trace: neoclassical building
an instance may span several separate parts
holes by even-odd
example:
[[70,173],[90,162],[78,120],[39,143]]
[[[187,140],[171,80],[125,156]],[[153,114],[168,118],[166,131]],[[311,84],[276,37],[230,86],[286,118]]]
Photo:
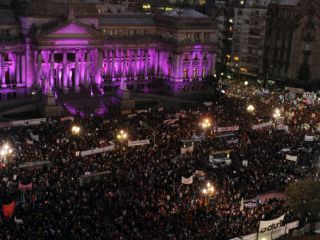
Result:
[[65,1],[53,0],[43,1],[39,0],[20,0],[10,9],[0,9],[0,98],[4,99],[27,95],[34,91],[39,90],[45,92],[51,89],[58,93],[64,93],[86,91],[106,93],[118,90],[121,83],[126,82],[128,89],[135,91],[155,91],[163,93],[178,94],[201,91],[204,87],[203,82],[213,73],[215,64],[215,35],[210,18],[194,10],[174,10],[160,15],[127,13],[115,14],[101,14],[94,3],[84,3],[76,0],[70,1],[67,5]]
[[282,82],[287,85],[294,85],[309,86],[315,88],[320,85],[320,55],[319,51],[320,47],[320,2],[317,0],[280,0],[270,4],[268,12],[264,56],[264,72],[268,74],[270,79]]

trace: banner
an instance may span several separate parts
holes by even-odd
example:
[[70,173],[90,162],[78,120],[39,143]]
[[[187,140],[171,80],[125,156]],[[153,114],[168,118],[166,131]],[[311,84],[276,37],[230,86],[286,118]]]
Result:
[[252,130],[257,130],[269,127],[272,127],[273,126],[273,122],[271,121],[269,122],[267,122],[255,125],[252,126]]
[[305,135],[304,141],[310,142],[314,141],[314,136],[311,136]]
[[129,139],[128,144],[129,147],[140,146],[146,145],[150,144],[150,140],[148,139],[144,139],[146,140],[142,140],[130,141]]
[[292,229],[294,229],[299,227],[299,220],[286,224],[286,233],[290,233],[288,232]]
[[284,214],[278,218],[272,220],[266,221],[260,221],[259,228],[259,235],[261,234],[265,234],[276,230],[282,227],[282,222],[284,218],[285,214]]
[[286,155],[286,160],[293,161],[295,161],[296,163],[298,156],[295,156],[287,154]]
[[39,125],[43,123],[46,123],[46,118],[37,118],[39,119],[35,119],[25,120],[25,124],[26,126]]
[[193,183],[193,176],[192,176],[188,178],[184,178],[182,175],[181,179],[181,183],[184,184],[189,185]]
[[276,239],[281,237],[282,236],[286,234],[286,227],[284,226],[282,227],[281,227],[275,230],[273,230],[271,236],[272,234],[272,239]]
[[109,151],[111,151],[115,149],[115,145],[111,145],[106,147],[93,149],[91,150],[81,151],[80,154],[81,157],[97,154]]
[[70,116],[66,116],[68,117],[64,117],[60,118],[61,123],[62,122],[67,121],[74,121],[74,117]]
[[242,166],[247,167],[248,165],[248,160],[243,160],[242,162]]
[[204,102],[204,104],[203,102],[204,106],[209,107],[213,105],[213,102]]
[[0,129],[4,128],[8,128],[12,127],[12,122],[0,122]]
[[9,218],[11,218],[13,216],[15,208],[15,201],[13,201],[9,204],[3,204],[2,207],[4,217]]
[[23,120],[17,120],[19,121],[14,121],[12,122],[12,126],[16,127],[17,126],[25,126],[25,121]]
[[26,140],[26,144],[31,145],[33,144],[33,141],[28,139]]
[[242,240],[256,240],[257,239],[257,235],[255,232],[254,234],[246,235],[241,237]]
[[276,126],[276,130],[283,130],[288,132],[289,130],[289,126],[282,124],[280,124]]
[[177,118],[173,119],[169,119],[162,122],[166,125],[172,125],[179,121],[179,119]]
[[239,130],[239,126],[231,126],[227,127],[219,127],[217,128],[217,132],[228,132],[237,131]]

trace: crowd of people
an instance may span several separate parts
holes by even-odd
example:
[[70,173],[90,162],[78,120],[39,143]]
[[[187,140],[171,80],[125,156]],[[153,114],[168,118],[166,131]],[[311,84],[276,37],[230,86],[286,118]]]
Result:
[[[213,100],[210,106],[195,103],[184,109],[174,110],[164,108],[150,109],[128,116],[77,118],[73,121],[48,120],[45,124],[32,127],[18,127],[0,130],[1,144],[8,143],[13,149],[12,156],[8,156],[0,172],[0,202],[15,201],[16,205],[13,217],[9,219],[0,214],[0,239],[118,239],[163,239],[174,240],[209,239],[224,240],[256,232],[260,220],[270,220],[285,214],[285,221],[289,222],[299,218],[292,211],[285,200],[275,198],[258,202],[255,206],[241,205],[242,200],[254,199],[260,194],[273,191],[283,192],[289,182],[305,178],[316,178],[315,157],[319,155],[319,141],[304,142],[305,135],[316,135],[317,130],[314,123],[319,122],[320,117],[312,105],[301,109],[293,109],[289,103],[282,108],[282,115],[287,111],[295,111],[294,117],[284,120],[289,127],[289,131],[277,130],[273,127],[254,131],[252,125],[270,120],[276,103],[266,105],[255,99],[234,99],[220,95]],[[214,151],[219,151],[231,148],[230,158],[233,162],[229,165],[214,169],[209,163],[209,155]],[[237,141],[229,142],[217,136],[216,127],[240,126],[233,136]],[[127,139],[120,141],[116,137],[120,130],[124,130],[130,140],[150,139],[151,143],[143,146],[128,147]],[[201,142],[194,142],[193,152],[181,155],[182,139],[191,139],[194,135],[203,137]],[[111,145],[116,144],[115,150],[83,157],[76,152]],[[286,161],[281,150],[291,148],[298,153],[298,161]],[[40,168],[20,168],[20,163],[46,161],[51,163]],[[202,193],[202,189],[209,182],[214,188],[214,192],[210,198]],[[199,123],[205,118],[211,118],[213,125],[210,129],[202,129]],[[255,113],[249,113],[245,110],[249,102],[256,105]],[[182,184],[180,178],[194,176],[192,184]],[[74,135],[70,130],[73,125],[80,126],[81,130],[79,134]],[[28,189],[19,189],[19,183],[32,184]],[[94,178],[89,175],[100,172],[105,173]],[[193,175],[197,170],[201,172],[201,177]],[[307,129],[300,126],[307,123],[311,126]],[[40,136],[37,141],[29,136]],[[248,166],[243,164],[244,159],[248,161]]]

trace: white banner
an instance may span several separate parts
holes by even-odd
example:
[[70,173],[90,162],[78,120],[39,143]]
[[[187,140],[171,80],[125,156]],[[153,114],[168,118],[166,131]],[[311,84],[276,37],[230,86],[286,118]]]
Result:
[[32,126],[30,125],[39,125],[43,123],[46,123],[46,118],[37,118],[39,119],[35,119],[25,120],[25,124],[26,126],[28,125]]
[[217,128],[217,132],[228,132],[237,131],[239,130],[239,126],[231,126],[227,127],[219,127]]
[[243,160],[242,162],[242,166],[247,167],[248,165],[248,160]]
[[281,227],[277,229],[272,231],[272,239],[276,239],[281,237],[282,236],[286,234],[286,229],[284,225],[283,227]]
[[19,121],[14,121],[12,122],[12,126],[25,126],[25,121],[23,120],[17,120]]
[[311,136],[305,135],[304,141],[310,142],[314,141],[314,136]]
[[213,105],[213,102],[204,102],[204,104],[203,102],[204,106],[209,107]]
[[299,220],[286,224],[286,233],[290,233],[288,232],[292,229],[294,229],[299,227]]
[[64,117],[60,118],[61,123],[62,122],[67,121],[74,121],[74,117],[70,116],[66,116],[68,117]]
[[276,130],[280,130],[289,131],[289,126],[282,124],[280,124],[276,126]]
[[267,122],[255,125],[252,126],[252,130],[257,130],[269,127],[272,127],[273,126],[273,122],[271,121],[269,122]]
[[255,232],[254,234],[246,235],[241,237],[242,240],[256,240],[257,239],[257,235]]
[[296,163],[298,156],[295,156],[287,154],[286,155],[286,160],[293,161],[295,161]]
[[282,222],[284,218],[285,214],[284,214],[278,218],[268,221],[260,221],[259,228],[259,235],[261,234],[265,234],[278,229],[282,227]]
[[115,145],[111,145],[106,147],[93,149],[91,150],[81,151],[80,154],[81,157],[92,155],[105,152],[114,150],[115,149]]
[[181,179],[181,183],[184,184],[185,184],[189,185],[193,183],[193,176],[192,176],[188,178],[184,178],[182,175]]
[[163,123],[166,125],[172,125],[179,121],[179,119],[177,118],[173,119],[169,119],[164,121]]
[[128,145],[129,147],[140,146],[146,145],[150,144],[150,140],[148,139],[146,139],[144,140],[128,141]]

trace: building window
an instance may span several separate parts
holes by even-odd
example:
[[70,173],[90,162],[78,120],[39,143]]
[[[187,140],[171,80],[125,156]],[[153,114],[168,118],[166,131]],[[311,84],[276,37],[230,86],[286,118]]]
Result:
[[194,33],[194,38],[195,40],[199,40],[200,38],[200,33]]
[[184,56],[184,59],[185,61],[189,60],[189,56],[187,52]]
[[203,54],[203,60],[207,60],[207,53],[205,51]]
[[185,33],[185,40],[186,40],[190,39],[191,35],[190,33]]
[[197,68],[193,68],[193,78],[196,79],[197,77]]
[[171,77],[171,68],[169,68],[168,71],[168,77]]
[[183,74],[183,78],[186,79],[188,78],[188,70],[189,69],[185,68]]
[[204,34],[204,39],[207,40],[210,38],[210,33],[206,32]]
[[205,78],[206,76],[206,68],[202,68],[202,78]]

